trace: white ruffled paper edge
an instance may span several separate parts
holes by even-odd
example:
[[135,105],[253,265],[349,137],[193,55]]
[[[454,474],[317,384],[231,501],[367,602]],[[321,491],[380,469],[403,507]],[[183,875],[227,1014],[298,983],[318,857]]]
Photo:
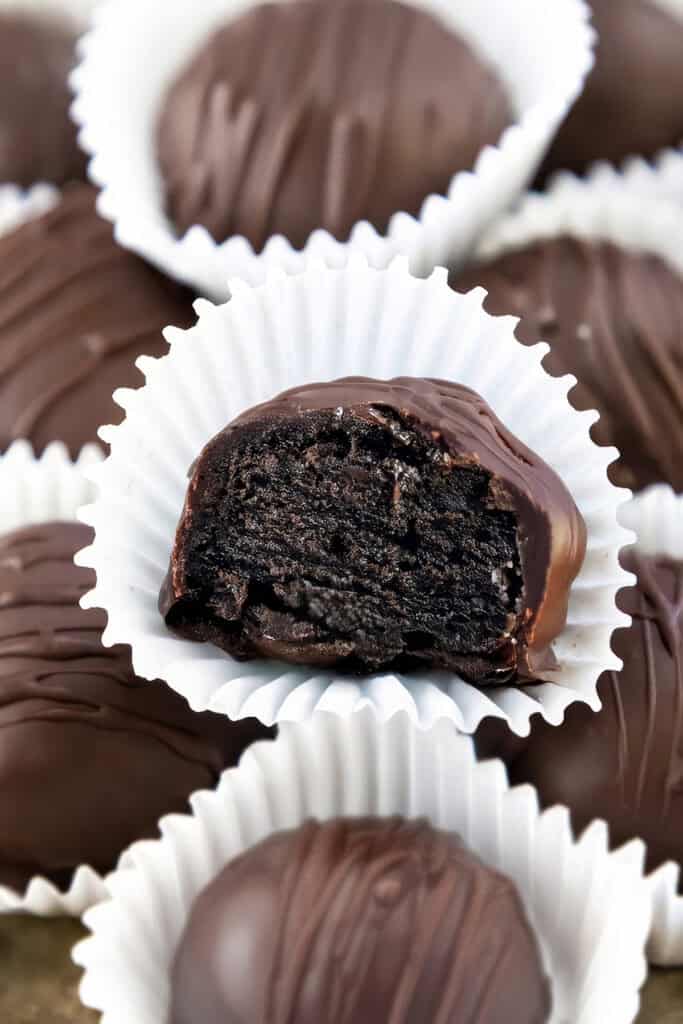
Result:
[[605,240],[632,250],[650,252],[665,260],[677,273],[683,274],[683,208],[669,199],[638,191],[624,174],[607,165],[597,165],[587,177],[581,178],[567,172],[555,176],[548,190],[543,193],[529,192],[516,208],[496,223],[482,239],[475,255],[476,260],[485,261],[540,240],[567,234],[590,240]]
[[[82,600],[109,612],[104,643],[130,642],[136,674],[146,679],[162,678],[197,710],[212,710],[237,719],[253,715],[265,723],[304,719],[318,708],[344,714],[370,703],[385,720],[403,708],[425,728],[443,716],[470,734],[486,715],[504,718],[519,735],[528,734],[530,714],[539,713],[554,725],[562,721],[567,706],[578,699],[599,708],[595,683],[603,670],[621,666],[610,647],[612,631],[629,620],[615,606],[616,592],[632,578],[619,566],[618,551],[632,536],[617,524],[617,508],[630,494],[609,484],[605,470],[617,451],[592,444],[588,433],[596,414],[573,411],[565,398],[574,378],[552,379],[540,366],[548,346],[524,347],[513,340],[514,318],[492,318],[482,310],[482,289],[463,296],[449,288],[444,270],[423,281],[410,275],[402,259],[383,272],[369,269],[363,257],[353,254],[347,267],[338,271],[313,263],[302,276],[275,272],[257,289],[235,281],[233,299],[222,307],[198,302],[199,323],[188,332],[168,330],[169,356],[137,361],[147,380],[143,389],[114,393],[127,415],[121,426],[100,430],[111,446],[111,456],[91,473],[99,488],[99,501],[80,514],[96,529],[95,543],[76,558],[97,571],[97,587]],[[553,646],[561,667],[554,681],[530,686],[477,688],[446,672],[387,673],[362,679],[262,659],[241,663],[213,646],[181,639],[167,629],[156,607],[187,485],[187,470],[206,442],[239,413],[293,385],[345,376],[440,376],[469,385],[490,403],[505,424],[557,471],[572,493],[588,525],[588,554],[572,589],[567,626]]]
[[[28,525],[54,520],[75,520],[77,508],[95,497],[95,488],[83,473],[86,467],[102,461],[103,455],[95,444],[83,449],[76,462],[72,462],[64,445],[58,442],[49,445],[39,459],[35,458],[30,443],[17,440],[0,459],[0,534]],[[32,879],[23,893],[0,885],[0,913],[29,913],[40,916],[79,916],[88,908],[107,896],[102,878],[91,867],[84,865],[77,868],[68,891],[62,891],[50,881],[38,876]]]
[[238,768],[225,773],[217,790],[193,795],[191,815],[166,817],[161,823],[162,839],[135,844],[122,858],[120,869],[106,880],[112,899],[89,911],[83,919],[93,935],[74,948],[74,960],[85,969],[80,996],[86,1005],[103,1012],[106,1024],[158,1024],[167,1018],[170,995],[169,966],[194,898],[228,861],[269,834],[299,825],[306,819],[364,815],[426,817],[437,827],[456,832],[483,860],[514,879],[539,940],[547,972],[553,984],[554,1007],[549,1024],[627,1024],[635,1019],[646,970],[644,951],[652,907],[642,877],[643,848],[633,844],[628,860],[609,853],[605,825],[597,822],[577,841],[572,838],[567,812],[559,808],[539,814],[535,792],[528,785],[509,789],[501,763],[477,763],[471,741],[444,722],[429,733],[415,728],[405,714],[381,724],[369,708],[348,718],[320,713],[307,723],[284,725],[276,742],[255,744],[244,755]]
[[162,99],[172,79],[214,27],[248,8],[257,0],[178,0],[161,6],[157,0],[110,0],[95,10],[91,30],[80,42],[81,63],[71,78],[76,97],[72,112],[80,128],[80,144],[91,157],[89,177],[103,189],[99,202],[100,212],[114,222],[118,241],[217,302],[229,297],[228,280],[235,276],[261,284],[270,266],[297,272],[312,255],[334,266],[343,263],[349,248],[362,252],[373,266],[384,267],[399,253],[405,255],[415,273],[428,273],[436,264],[459,264],[485,229],[525,188],[592,66],[594,37],[585,0],[518,0],[513,4],[490,0],[411,0],[415,5],[430,10],[472,42],[498,70],[520,114],[519,120],[505,131],[498,145],[483,148],[473,170],[455,175],[447,197],[432,195],[425,200],[418,219],[405,213],[394,214],[386,235],[380,235],[366,222],[357,223],[348,243],[339,243],[323,230],[315,231],[302,251],[297,251],[281,236],[273,236],[259,255],[243,237],[233,237],[218,246],[204,228],[195,225],[179,240],[164,210],[163,186],[155,152],[155,125]]
[[8,183],[0,185],[0,237],[9,233],[28,221],[46,213],[56,205],[59,200],[59,190],[54,186],[40,182],[29,189],[24,189],[14,184]]

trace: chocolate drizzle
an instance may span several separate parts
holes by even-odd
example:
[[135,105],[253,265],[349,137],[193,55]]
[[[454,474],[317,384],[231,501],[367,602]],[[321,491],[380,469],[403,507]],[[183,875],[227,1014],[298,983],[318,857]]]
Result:
[[468,388],[446,381],[406,378],[385,381],[348,377],[339,381],[298,387],[244,413],[209,442],[195,464],[159,604],[168,626],[185,637],[213,642],[237,657],[269,656],[306,664],[335,665],[350,671],[406,670],[418,664],[450,669],[479,684],[536,679],[557,666],[550,645],[565,625],[570,587],[584,560],[586,527],[565,485],[548,466],[508,431],[482,399]]
[[28,438],[39,452],[52,440],[64,440],[74,457],[86,442],[97,442],[96,429],[102,424],[120,422],[123,414],[110,397],[116,388],[140,385],[143,379],[133,362],[141,354],[160,357],[168,350],[160,331],[170,324],[188,328],[194,321],[190,295],[114,243],[110,226],[95,214],[95,191],[84,185],[66,189],[57,207],[44,216],[26,224],[0,240],[0,446],[5,449],[15,438]]
[[569,398],[578,409],[598,409],[601,418],[592,429],[596,443],[618,446],[622,457],[609,469],[613,482],[639,490],[657,481],[670,483],[677,491],[683,491],[683,351],[683,280],[655,255],[623,250],[612,244],[563,236],[538,241],[457,276],[451,283],[462,292],[480,284],[490,292],[484,306],[493,314],[509,313],[522,317],[516,336],[529,345],[545,340],[552,347],[543,364],[552,375],[574,374],[579,379]]
[[0,882],[21,886],[38,871],[60,880],[81,862],[105,870],[113,867],[118,854],[133,840],[154,835],[160,814],[184,810],[191,791],[214,785],[224,767],[233,763],[250,740],[270,734],[250,721],[237,725],[220,716],[192,713],[183,700],[161,683],[147,683],[134,676],[128,647],[104,648],[101,636],[107,619],[102,611],[81,609],[77,603],[94,582],[94,572],[73,565],[74,553],[93,540],[90,528],[74,523],[50,523],[25,529],[0,537]]
[[259,250],[270,235],[280,233],[301,247],[315,228],[324,228],[344,240],[357,220],[367,219],[384,231],[391,215],[401,209],[415,214],[429,193],[445,193],[456,171],[471,168],[483,146],[496,143],[512,116],[502,87],[495,76],[461,41],[426,12],[389,0],[348,0],[332,3],[297,0],[288,4],[263,3],[215,32],[175,82],[165,100],[158,127],[159,160],[166,183],[169,214],[181,233],[196,223],[206,226],[217,241],[242,234]]
[[[461,1024],[544,1024],[551,1004],[535,940],[512,882],[483,865],[453,837],[424,823],[390,819],[341,819],[325,824],[310,822],[294,831],[275,834],[228,865],[196,902],[174,964],[171,1024],[292,1024],[351,1024],[358,1021],[390,1021],[394,1024],[435,1024],[456,1019]],[[238,938],[251,957],[239,968],[229,953]]]
[[614,650],[624,661],[622,672],[605,672],[598,683],[603,709],[598,715],[583,706],[571,706],[561,730],[540,723],[534,727],[523,752],[512,759],[509,771],[514,782],[531,781],[538,789],[544,805],[559,802],[569,805],[575,827],[582,830],[594,817],[604,817],[608,822],[614,846],[638,836],[648,844],[648,865],[651,870],[670,858],[683,865],[683,563],[663,557],[651,558],[630,550],[624,557],[625,567],[637,573],[637,586],[623,590],[618,597],[621,609],[634,617],[632,626],[615,633]]

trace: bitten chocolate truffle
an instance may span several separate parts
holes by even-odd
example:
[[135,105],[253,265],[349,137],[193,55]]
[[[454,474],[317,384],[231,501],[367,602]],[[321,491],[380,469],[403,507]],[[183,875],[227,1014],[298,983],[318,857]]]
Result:
[[547,1024],[551,1002],[536,940],[513,882],[484,865],[453,836],[436,830],[423,821],[410,822],[397,819],[341,819],[323,824],[309,822],[294,831],[275,834],[231,862],[197,899],[175,959],[172,977],[172,1003],[169,1024],[251,1024],[256,1021],[339,1024],[382,1021],[403,1024]]
[[597,33],[596,62],[583,91],[560,129],[543,166],[541,177],[562,168],[581,173],[595,160],[604,160],[620,163],[630,155],[653,156],[662,148],[680,145],[683,139],[683,18],[668,11],[659,0],[589,0]]
[[37,873],[66,888],[77,865],[86,864],[104,873],[114,867],[120,853],[133,841],[156,836],[158,819],[166,813],[187,811],[191,792],[216,785],[221,770],[235,763],[249,742],[272,734],[253,720],[236,723],[212,713],[194,714],[183,700],[162,683],[141,681],[133,674],[129,647],[103,647],[104,612],[80,609],[79,598],[94,585],[94,571],[73,565],[74,554],[93,539],[91,529],[80,524],[55,522],[23,529],[0,537],[0,883],[20,890]]
[[637,836],[647,843],[647,866],[651,870],[670,859],[683,865],[683,719],[683,563],[662,557],[652,558],[629,550],[623,559],[625,567],[637,574],[637,586],[620,591],[619,607],[633,617],[632,626],[615,632],[614,651],[624,662],[622,671],[604,673],[597,688],[604,708],[598,714],[583,705],[572,705],[561,728],[548,728],[544,722],[534,724],[525,751],[513,759],[509,769],[513,783],[530,782],[537,787],[543,806],[559,803],[568,805],[575,830],[581,831],[595,818],[604,818],[609,825],[611,843],[615,847]]
[[115,388],[140,386],[145,380],[133,363],[139,355],[162,356],[169,350],[161,332],[167,326],[190,327],[194,321],[191,295],[115,243],[110,225],[95,213],[95,191],[84,184],[67,188],[55,209],[0,238],[0,448],[5,449],[18,437],[30,440],[38,454],[54,439],[64,442],[74,458],[85,443],[96,442],[99,425],[121,422],[124,413],[111,397]]
[[533,678],[557,666],[549,645],[565,625],[569,588],[582,563],[586,539],[584,522],[565,486],[555,473],[508,431],[482,399],[466,387],[443,381],[403,378],[390,381],[350,378],[296,388],[244,413],[208,443],[195,464],[159,605],[169,627],[184,637],[211,642],[238,658],[262,656],[359,672],[438,666],[482,684]]
[[75,63],[76,30],[69,22],[56,16],[37,15],[17,10],[0,11],[0,182],[8,182],[27,187],[41,180],[58,184],[85,176],[85,157],[77,146],[75,125],[68,114],[71,98],[68,76]]
[[552,375],[574,374],[579,382],[569,393],[571,403],[580,410],[597,409],[601,416],[591,431],[596,443],[617,446],[621,456],[608,471],[613,483],[639,490],[655,482],[666,482],[679,492],[683,490],[683,279],[655,255],[624,250],[610,243],[563,236],[537,242],[502,255],[482,266],[475,266],[453,278],[451,284],[461,292],[481,284],[489,293],[484,306],[491,314],[513,314],[522,318],[516,336],[525,343],[548,342],[551,349],[543,364]]
[[340,2],[297,1],[259,4],[214,33],[173,83],[163,103],[158,128],[158,157],[166,189],[168,214],[180,233],[202,224],[218,242],[241,234],[259,251],[271,235],[282,234],[295,246],[303,246],[311,232],[322,227],[343,241],[358,220],[367,220],[383,232],[394,212],[417,213],[428,194],[446,194],[453,174],[472,167],[486,144],[495,144],[514,118],[505,91],[496,74],[465,43],[426,11],[391,0],[344,0]]

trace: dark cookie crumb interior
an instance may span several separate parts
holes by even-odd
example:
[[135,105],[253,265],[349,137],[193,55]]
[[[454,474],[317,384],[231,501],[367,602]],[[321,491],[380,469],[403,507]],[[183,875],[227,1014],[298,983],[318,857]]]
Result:
[[168,610],[167,624],[178,632],[212,642],[237,657],[272,656],[313,664],[334,664],[352,672],[405,671],[424,663],[453,670],[475,681],[505,681],[509,676],[509,646],[513,644],[523,589],[515,514],[491,499],[489,473],[475,464],[458,464],[441,443],[389,408],[374,406],[360,416],[348,411],[309,411],[291,418],[251,422],[227,434],[223,443],[204,456],[200,501],[195,504],[184,556],[185,595]]

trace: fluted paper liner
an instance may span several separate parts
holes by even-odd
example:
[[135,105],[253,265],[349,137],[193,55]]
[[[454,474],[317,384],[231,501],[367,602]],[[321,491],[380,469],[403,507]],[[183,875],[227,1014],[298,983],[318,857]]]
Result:
[[[195,226],[179,239],[164,209],[164,188],[155,152],[156,123],[167,87],[213,30],[252,6],[257,0],[176,0],[168,5],[156,0],[110,0],[96,10],[91,30],[81,42],[82,63],[72,75],[76,98],[72,113],[81,127],[80,143],[91,156],[90,178],[103,189],[98,209],[116,224],[117,240],[208,297],[219,300],[227,298],[229,279],[235,275],[260,284],[269,266],[300,270],[307,256],[316,255],[331,263],[343,263],[348,247],[323,230],[313,232],[302,252],[296,250],[281,236],[272,236],[262,253],[256,253],[245,238],[234,236],[219,246],[202,226]],[[592,64],[593,36],[584,0],[518,0],[513,4],[490,0],[413,0],[414,5],[429,10],[466,39],[496,68],[508,90],[517,118],[496,145],[483,148],[473,169],[454,175],[447,196],[427,196],[418,218],[397,210],[385,235],[380,235],[366,222],[358,222],[351,235],[351,245],[377,266],[386,266],[398,252],[407,256],[414,272],[427,273],[437,264],[460,262],[493,219],[518,197],[536,170],[555,131],[577,95]]]
[[29,220],[42,215],[52,208],[57,202],[59,198],[59,190],[48,184],[38,184],[29,189],[23,189],[16,185],[0,183],[0,236],[7,234]]
[[490,260],[507,251],[521,248],[536,241],[566,234],[590,240],[606,240],[624,248],[653,253],[668,263],[677,272],[683,275],[683,208],[665,196],[661,198],[653,193],[641,192],[627,176],[606,165],[597,165],[585,179],[566,172],[556,175],[546,193],[528,193],[520,205],[511,213],[499,220],[481,240],[476,255],[478,260]]
[[[581,699],[597,709],[596,682],[602,670],[620,665],[610,648],[611,632],[628,619],[615,608],[615,592],[631,578],[618,565],[618,550],[631,536],[617,524],[617,507],[630,494],[609,484],[605,470],[617,452],[594,445],[588,434],[595,415],[573,411],[565,398],[574,378],[552,379],[539,365],[548,346],[524,347],[513,339],[514,319],[491,317],[482,310],[482,289],[463,296],[448,288],[445,272],[437,271],[427,281],[411,276],[401,260],[383,272],[369,269],[363,257],[353,256],[347,269],[335,270],[316,264],[299,276],[274,271],[265,285],[254,288],[235,282],[233,299],[222,307],[198,302],[199,323],[188,332],[167,331],[171,354],[159,360],[140,358],[137,364],[148,379],[143,389],[115,393],[127,416],[120,426],[100,431],[111,444],[111,458],[91,472],[100,489],[98,502],[81,514],[97,530],[94,545],[76,557],[97,570],[97,587],[83,601],[108,610],[105,644],[131,643],[136,673],[146,679],[163,678],[197,710],[213,709],[236,719],[253,715],[265,723],[306,718],[315,708],[345,713],[370,703],[385,720],[402,708],[424,727],[445,716],[465,732],[473,732],[485,715],[505,718],[516,732],[525,735],[532,712],[558,724],[568,704]],[[553,646],[560,668],[543,684],[478,688],[447,672],[386,673],[362,678],[269,660],[238,661],[214,646],[181,639],[168,630],[156,606],[187,487],[188,469],[207,441],[242,411],[292,386],[346,375],[439,377],[461,382],[483,395],[510,430],[554,468],[570,490],[588,525],[588,549],[584,566],[571,591],[567,626]]]
[[532,787],[508,788],[501,762],[477,763],[471,741],[445,722],[428,732],[415,728],[404,714],[383,725],[369,708],[346,718],[321,712],[308,722],[284,725],[276,742],[252,745],[236,768],[225,773],[216,791],[194,794],[191,815],[163,818],[161,840],[136,844],[124,855],[120,869],[106,880],[113,899],[88,912],[84,920],[93,935],[75,948],[74,959],[86,969],[80,993],[85,1004],[103,1012],[107,1024],[159,1024],[167,1019],[170,994],[169,968],[193,900],[227,862],[273,832],[295,827],[310,817],[321,819],[363,815],[427,817],[436,827],[456,832],[479,857],[514,880],[538,938],[554,998],[550,1024],[627,1024],[635,1019],[646,969],[644,947],[650,919],[650,902],[635,855],[624,862],[608,852],[605,826],[597,823],[577,842],[572,837],[566,812],[558,808],[540,815]]
[[[65,447],[58,442],[48,446],[40,459],[36,459],[28,441],[16,441],[0,459],[0,534],[28,525],[57,519],[74,521],[78,507],[94,498],[94,487],[83,474],[84,467],[102,459],[102,454],[94,444],[84,449],[76,462],[72,462]],[[46,916],[80,916],[85,909],[104,898],[106,891],[101,877],[89,866],[83,865],[75,871],[69,890],[62,891],[49,880],[36,876],[22,893],[0,884],[0,912],[16,913],[23,912]]]
[[[621,522],[636,533],[638,549],[648,555],[664,555],[683,560],[683,495],[676,495],[668,485],[654,485],[638,495],[620,510]],[[651,884],[654,908],[653,925],[648,951],[651,962],[664,966],[683,966],[683,897],[677,894],[681,868],[679,864],[667,863],[649,875],[647,880]]]

